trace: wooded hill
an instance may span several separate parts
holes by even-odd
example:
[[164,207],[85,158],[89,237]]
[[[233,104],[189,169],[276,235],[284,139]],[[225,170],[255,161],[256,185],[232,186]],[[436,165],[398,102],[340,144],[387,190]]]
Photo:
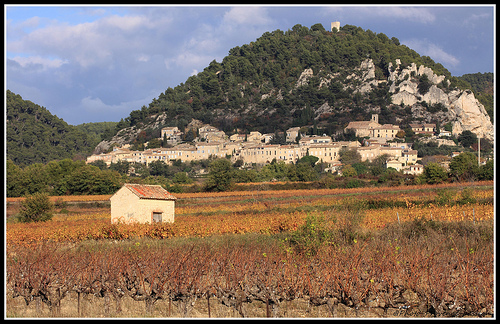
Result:
[[53,160],[61,160],[67,158],[78,158],[82,159],[91,154],[96,145],[101,141],[106,134],[111,132],[116,123],[93,123],[89,125],[84,124],[77,126],[69,125],[62,119],[50,113],[47,109],[28,100],[23,100],[21,96],[7,90],[6,103],[6,125],[7,159],[11,160],[16,164],[22,166],[38,163],[46,163]]
[[[285,32],[278,30],[265,33],[254,42],[230,49],[228,55],[219,63],[214,60],[202,71],[174,88],[169,88],[146,107],[131,112],[129,116],[118,123],[116,130],[134,126],[145,131],[140,141],[146,141],[150,138],[158,137],[161,126],[177,126],[182,130],[194,118],[217,127],[229,134],[257,130],[263,133],[275,132],[277,127],[283,131],[290,127],[308,125],[321,133],[332,134],[341,131],[351,120],[368,120],[374,111],[378,111],[380,123],[410,122],[412,117],[409,111],[391,102],[388,83],[365,94],[356,93],[345,86],[356,82],[355,78],[348,78],[365,59],[371,58],[375,65],[375,78],[379,80],[387,79],[389,63],[396,64],[396,58],[400,60],[404,68],[413,62],[431,68],[435,74],[444,75],[451,81],[447,88],[471,89],[470,84],[463,78],[453,77],[447,69],[427,56],[421,56],[413,50],[400,43],[398,39],[350,25],[345,25],[337,32],[326,31],[320,23],[309,28],[298,25]],[[297,82],[304,69],[313,69],[313,75],[304,86],[297,87]],[[319,108],[326,103],[335,111],[320,115]],[[330,75],[336,75],[329,84],[320,87],[320,82]],[[158,123],[158,116],[163,115],[163,123]],[[492,102],[488,112],[492,115]]]

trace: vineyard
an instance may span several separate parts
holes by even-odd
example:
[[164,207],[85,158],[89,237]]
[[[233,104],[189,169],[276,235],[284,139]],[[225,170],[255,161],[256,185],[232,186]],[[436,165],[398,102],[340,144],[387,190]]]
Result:
[[[339,317],[494,317],[494,202],[493,182],[477,182],[472,184],[452,184],[381,188],[259,191],[178,194],[174,224],[111,224],[109,205],[93,204],[91,196],[58,197],[59,202],[74,202],[61,207],[51,221],[38,223],[19,223],[6,221],[7,317]],[[110,197],[99,196],[96,201],[106,201]]]

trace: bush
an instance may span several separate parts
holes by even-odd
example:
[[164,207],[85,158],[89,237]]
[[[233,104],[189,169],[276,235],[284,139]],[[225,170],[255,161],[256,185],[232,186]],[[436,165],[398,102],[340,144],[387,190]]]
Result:
[[472,189],[470,188],[465,188],[461,191],[460,195],[460,199],[458,200],[457,201],[458,204],[463,205],[470,203],[471,204],[476,203],[476,199],[474,197],[474,193]]
[[445,189],[441,189],[437,191],[437,196],[435,200],[436,204],[440,206],[449,205],[452,203],[453,199],[453,193],[449,190]]
[[488,160],[485,165],[482,165],[479,169],[479,179],[482,180],[494,180],[494,167],[493,160]]
[[443,224],[442,222],[438,222],[433,220],[429,220],[423,217],[419,217],[412,220],[404,224],[403,224],[402,228],[403,232],[403,236],[404,236],[410,239],[413,238],[418,238],[426,235],[431,231],[439,231]]
[[49,196],[47,194],[39,192],[27,197],[20,205],[19,220],[22,222],[33,222],[46,221],[51,220],[53,215],[52,212],[54,208],[54,204],[49,200]]
[[204,184],[205,191],[211,191],[215,192],[226,191],[230,190],[233,184],[232,175],[232,169],[231,162],[227,159],[223,158],[219,158],[211,162],[209,166],[209,174],[207,179]]
[[424,168],[424,170],[423,174],[425,178],[427,183],[432,184],[437,184],[442,182],[448,179],[448,176],[445,169],[440,165],[438,163],[432,162],[427,164]]
[[459,181],[472,181],[476,180],[479,174],[479,169],[477,156],[473,153],[469,152],[464,152],[452,158],[449,164],[450,174],[453,178]]
[[290,234],[289,241],[296,252],[301,253],[307,256],[312,256],[316,255],[323,245],[333,240],[333,232],[328,228],[324,218],[319,218],[315,215],[309,214],[306,219],[306,222],[295,231]]
[[54,203],[54,207],[59,208],[66,208],[67,206],[67,202],[65,201],[60,197],[56,199]]
[[358,188],[363,186],[363,182],[357,179],[349,179],[345,184],[345,186],[344,187],[348,189],[351,188]]

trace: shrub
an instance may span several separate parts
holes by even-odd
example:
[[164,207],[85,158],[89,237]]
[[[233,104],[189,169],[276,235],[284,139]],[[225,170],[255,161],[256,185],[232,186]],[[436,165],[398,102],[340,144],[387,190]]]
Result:
[[39,192],[27,197],[20,205],[19,220],[22,222],[32,222],[47,221],[51,219],[53,215],[52,212],[54,208],[54,204],[49,200],[49,196],[47,194]]
[[60,197],[56,199],[54,203],[54,207],[59,208],[66,208],[67,206],[67,202],[63,200],[64,199]]
[[419,217],[412,220],[403,225],[403,235],[409,238],[418,237],[425,235],[430,231],[434,231],[439,230],[442,224],[441,222],[437,222],[433,220],[429,220],[423,217]]
[[357,239],[364,239],[366,238],[361,225],[365,216],[365,211],[368,207],[368,202],[361,200],[353,199],[352,201],[348,202],[343,206],[336,210],[335,216],[336,230],[338,234],[338,243],[350,244],[355,243]]
[[357,188],[362,187],[363,183],[363,182],[357,179],[349,179],[345,184],[345,188],[349,189],[350,188]]
[[436,204],[442,206],[446,205],[450,205],[453,200],[453,196],[452,192],[446,189],[441,189],[437,191],[437,196],[435,200]]
[[116,224],[106,224],[101,228],[100,233],[100,237],[107,239],[122,239],[124,238],[124,234],[120,231],[118,225]]
[[217,192],[230,190],[233,184],[232,177],[232,173],[231,162],[224,158],[219,158],[211,162],[209,168],[209,174],[207,179],[204,184],[205,191],[212,191]]
[[421,95],[425,95],[429,90],[432,85],[431,81],[429,80],[427,75],[426,74],[422,74],[419,79],[419,83],[417,87],[418,89],[418,91]]
[[442,166],[437,163],[433,162],[427,164],[424,168],[424,170],[423,174],[428,184],[435,184],[440,183],[446,180],[447,180],[448,176],[445,170]]
[[468,203],[472,204],[476,202],[476,200],[473,196],[473,190],[470,188],[466,188],[462,190],[460,194],[460,199],[458,200],[457,201],[458,204],[463,205],[468,204]]
[[333,237],[333,233],[326,225],[324,218],[319,218],[313,214],[309,214],[306,219],[306,222],[290,235],[289,241],[296,252],[301,253],[307,256],[313,256],[317,254],[323,244],[331,241]]

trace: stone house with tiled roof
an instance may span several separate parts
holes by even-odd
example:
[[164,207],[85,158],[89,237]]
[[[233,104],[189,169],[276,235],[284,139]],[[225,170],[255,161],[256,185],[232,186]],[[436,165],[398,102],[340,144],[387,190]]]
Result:
[[175,202],[177,198],[175,197],[162,187],[158,185],[124,184],[124,186],[120,189],[110,198],[111,204],[111,223],[151,223],[173,223],[175,214]]
[[399,126],[390,124],[385,124],[381,125],[378,121],[378,114],[373,114],[370,121],[351,121],[345,129],[345,131],[352,129],[357,137],[368,137],[371,139],[375,139],[380,142],[384,143],[388,140],[395,139],[396,135],[400,130]]

